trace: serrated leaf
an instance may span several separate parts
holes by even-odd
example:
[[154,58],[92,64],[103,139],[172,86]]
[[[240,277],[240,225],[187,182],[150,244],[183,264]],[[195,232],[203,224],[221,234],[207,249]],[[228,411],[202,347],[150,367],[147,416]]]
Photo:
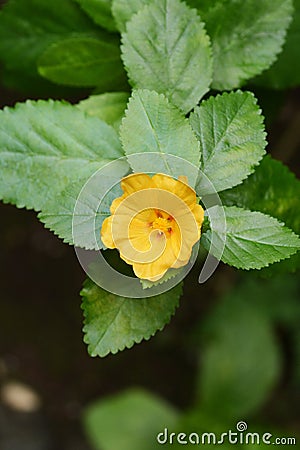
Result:
[[46,49],[38,59],[38,71],[42,76],[55,83],[64,85],[90,87],[95,86],[99,89],[106,90],[115,89],[126,86],[126,77],[120,57],[120,51],[118,46],[112,41],[107,42],[103,40],[87,37],[72,37],[55,42]]
[[0,196],[4,201],[13,203],[20,207],[32,208],[38,211],[42,209],[44,205],[53,199],[71,183],[81,178],[88,178],[101,167],[110,161],[123,156],[118,136],[112,127],[95,117],[89,117],[76,107],[69,104],[51,100],[47,101],[28,101],[23,104],[17,104],[15,108],[6,108],[0,112],[0,134],[1,146],[0,150],[1,166]]
[[[253,93],[237,91],[212,97],[200,104],[190,116],[190,123],[197,136],[201,146],[202,156],[202,170],[212,183],[216,191],[221,191],[241,183],[254,169],[264,155],[266,143],[263,121]],[[200,181],[198,192],[203,195],[205,190]]]
[[114,162],[113,166],[109,165],[103,167],[90,178],[87,184],[87,178],[79,179],[68,185],[66,189],[57,195],[52,199],[43,205],[43,210],[37,217],[52,231],[67,243],[83,248],[91,250],[97,250],[103,246],[100,236],[100,232],[104,219],[110,215],[110,206],[114,199],[122,195],[122,191],[118,181],[129,172],[129,167],[124,157],[123,158]]
[[293,16],[293,20],[291,25],[288,30],[286,41],[283,47],[282,53],[279,55],[278,59],[269,70],[264,72],[261,76],[257,77],[254,81],[255,84],[265,86],[269,88],[271,87],[277,89],[283,89],[299,85],[300,83],[300,62],[299,58],[300,36],[300,0],[293,0],[295,10]]
[[82,8],[93,20],[93,21],[109,31],[116,31],[116,25],[114,19],[112,15],[111,8],[112,0],[75,0]]
[[[117,395],[105,398],[93,403],[85,409],[83,418],[85,427],[87,434],[95,448],[101,450],[153,450],[153,444],[155,436],[161,431],[162,427],[169,427],[173,428],[178,419],[179,414],[175,408],[167,403],[162,399],[152,394],[140,389],[130,389]],[[116,434],[116,423],[118,423],[118,431]]]
[[[72,0],[54,0],[50,2],[46,0],[10,0],[3,8],[0,14],[0,60],[4,64],[7,83],[11,84],[10,78],[14,77],[14,86],[32,92],[37,88],[39,92],[43,90],[47,92],[59,92],[56,87],[39,76],[36,63],[39,57],[49,45],[60,40],[74,35],[79,36],[101,37],[105,39],[106,33],[100,31]],[[23,82],[23,77],[28,78],[28,88]]]
[[219,90],[237,88],[250,78],[259,74],[274,62],[281,49],[285,39],[287,29],[292,17],[292,0],[219,0],[215,2],[192,0],[193,5],[197,4],[200,15],[205,22],[207,31],[211,39],[214,59],[214,73],[212,87]]
[[112,0],[112,12],[116,22],[119,31],[124,32],[126,28],[126,24],[131,18],[131,17],[146,5],[150,4],[150,0]]
[[[45,227],[49,229],[66,243],[87,249],[94,249],[101,248],[101,240],[96,241],[96,237],[100,237],[100,231],[104,219],[110,215],[109,207],[99,210],[99,202],[98,191],[96,191],[86,199],[85,210],[75,216],[75,206],[81,190],[87,180],[83,178],[71,184],[64,190],[43,206],[43,211],[38,214],[40,221],[44,223]],[[81,233],[74,239],[73,229],[72,224],[74,219],[77,220],[77,226],[79,221],[81,226]]]
[[[259,212],[254,212],[235,207],[224,207],[224,211],[226,216],[226,231],[218,227],[218,217],[222,212],[222,206],[215,206],[209,209],[210,216],[215,220],[211,221],[212,229],[202,235],[201,244],[213,254],[219,255],[220,249],[225,241],[225,247],[221,259],[223,262],[241,269],[260,269],[273,263],[289,257],[297,252],[300,248],[300,238],[289,229],[275,219]],[[212,231],[215,235],[214,245],[210,248],[212,236]]]
[[162,278],[157,281],[153,282],[145,279],[140,279],[140,281],[143,287],[143,289],[148,289],[158,285],[162,284],[167,281],[175,277],[182,272],[182,268],[175,269],[171,268],[167,270],[167,271]]
[[240,185],[232,189],[220,193],[220,197],[224,205],[230,206],[234,205],[251,210],[256,210],[274,217],[283,222],[297,233],[300,233],[300,218],[299,214],[300,208],[300,180],[296,178],[295,174],[289,170],[287,166],[268,155],[265,156],[260,164],[252,175]]
[[124,116],[129,94],[125,92],[112,92],[99,95],[93,95],[88,98],[81,101],[77,106],[83,111],[92,116],[95,116],[104,121],[118,130],[120,126],[122,117]]
[[[178,109],[168,102],[164,95],[152,91],[142,90],[134,91],[129,102],[125,117],[120,128],[120,135],[122,143],[130,164],[134,171],[139,172],[161,172],[177,177],[184,174],[183,169],[182,160],[173,158],[168,158],[168,154],[183,158],[198,167],[200,158],[199,142],[197,140],[187,119],[185,119]],[[143,153],[143,158],[136,158],[135,153]],[[192,180],[189,177],[189,183],[192,184]],[[157,155],[153,155],[154,151]]]
[[[241,185],[229,190],[220,193],[220,197],[223,204],[229,206],[235,205],[247,209],[256,210],[274,217],[283,222],[295,232],[300,234],[300,219],[299,215],[300,207],[300,182],[290,170],[279,161],[273,159],[268,154],[262,161],[254,173]],[[300,267],[300,254],[298,253],[288,260],[280,263],[279,271],[284,270],[293,271]],[[272,272],[276,269],[272,266]]]
[[[202,334],[206,339],[206,345],[201,352],[201,372],[199,373],[198,394],[202,409],[207,413],[212,413],[214,418],[220,417],[231,420],[238,420],[256,412],[265,402],[275,386],[280,374],[280,357],[277,343],[270,322],[261,312],[255,303],[245,301],[241,289],[239,293],[233,292],[223,297],[221,302],[202,325]],[[259,365],[256,359],[259,354]]]
[[180,296],[182,291],[182,284],[178,285],[167,292],[147,299],[133,299],[120,297],[103,290],[90,280],[87,280],[81,293],[83,300],[82,307],[84,311],[85,321],[84,329],[85,336],[84,340],[88,347],[89,352],[91,356],[107,356],[110,352],[114,354],[126,348],[130,348],[136,343],[140,343],[143,339],[147,340],[168,323],[175,310],[178,305]]
[[122,49],[123,59],[133,87],[152,89],[167,96],[169,100],[186,113],[194,107],[208,90],[211,81],[212,69],[211,51],[209,39],[200,20],[195,11],[190,9],[183,3],[177,0],[154,0],[150,5],[146,6],[128,21],[126,32],[122,36]]

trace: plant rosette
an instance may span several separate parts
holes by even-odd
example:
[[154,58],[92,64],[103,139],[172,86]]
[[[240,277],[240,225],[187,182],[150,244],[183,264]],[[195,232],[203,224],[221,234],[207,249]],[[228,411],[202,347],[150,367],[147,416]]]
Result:
[[[252,93],[238,91],[211,97],[195,108],[188,118],[162,94],[147,90],[133,90],[120,129],[121,148],[116,131],[97,118],[87,116],[77,108],[58,102],[30,102],[2,112],[7,127],[13,116],[28,116],[37,123],[51,117],[55,123],[61,118],[57,131],[69,129],[68,121],[79,116],[81,124],[80,134],[90,141],[89,125],[93,131],[99,126],[102,137],[101,150],[103,155],[103,134],[107,136],[106,160],[77,166],[77,179],[65,180],[66,170],[60,175],[57,165],[53,165],[51,176],[57,175],[57,191],[49,198],[46,193],[48,178],[41,180],[42,190],[36,191],[36,171],[34,177],[34,195],[29,198],[36,203],[30,206],[40,210],[39,219],[65,241],[75,245],[77,255],[89,278],[82,291],[85,320],[85,340],[88,344],[91,355],[104,355],[116,352],[148,338],[167,323],[177,307],[182,289],[182,280],[195,262],[200,244],[216,262],[221,261],[241,269],[260,269],[287,258],[296,253],[300,246],[298,236],[275,217],[263,213],[261,206],[255,211],[247,207],[247,197],[243,206],[227,206],[227,198],[232,188],[237,189],[254,171],[263,158],[265,168],[272,164],[272,159],[265,156],[265,133],[261,112]],[[125,275],[110,267],[105,248],[117,248],[120,253],[119,262],[124,261],[134,273]],[[17,191],[19,207],[26,203],[29,194],[28,190]],[[64,149],[70,137],[67,131],[59,145]],[[217,268],[215,263],[207,269],[210,275]],[[74,164],[74,158],[62,160],[65,164]],[[43,164],[42,157],[35,164]],[[205,210],[206,216],[201,234]]]
[[[151,337],[168,323],[178,305],[184,279],[197,258],[199,247],[208,253],[199,277],[200,284],[210,277],[220,261],[240,269],[262,269],[272,265],[279,271],[293,271],[300,267],[299,182],[285,166],[266,155],[266,135],[261,111],[252,92],[237,90],[202,99],[211,89],[234,89],[271,66],[281,50],[293,12],[291,0],[237,1],[217,1],[213,8],[206,2],[170,0],[116,0],[105,2],[65,1],[63,15],[60,3],[28,0],[9,1],[4,8],[0,20],[0,54],[6,75],[15,84],[53,89],[54,85],[95,88],[94,94],[74,106],[62,101],[28,101],[0,111],[1,170],[0,195],[3,201],[37,211],[39,219],[66,243],[74,245],[80,262],[88,276],[82,291],[85,341],[92,356],[115,353]],[[117,35],[110,32],[118,30],[121,34],[121,47]],[[132,87],[131,95],[127,92],[129,82]],[[27,14],[34,7],[35,14]]]

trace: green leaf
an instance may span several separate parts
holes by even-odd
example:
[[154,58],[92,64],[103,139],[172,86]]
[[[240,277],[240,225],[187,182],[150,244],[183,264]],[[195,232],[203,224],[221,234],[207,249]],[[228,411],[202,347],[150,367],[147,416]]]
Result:
[[112,0],[112,12],[119,31],[124,32],[126,28],[126,24],[131,18],[131,17],[146,5],[150,4],[150,0]]
[[45,225],[48,228],[61,238],[66,243],[90,250],[97,250],[103,246],[100,236],[100,232],[104,219],[110,215],[110,208],[111,204],[115,198],[121,196],[123,193],[118,183],[112,190],[112,186],[128,173],[129,167],[124,158],[110,166],[102,167],[100,172],[96,172],[89,180],[88,184],[85,184],[87,180],[86,177],[69,184],[66,189],[59,193],[53,198],[43,205],[43,211],[37,216]]
[[[210,97],[207,101],[203,101],[190,116],[190,123],[196,134],[201,146],[203,163],[201,167],[203,172],[210,180],[217,191],[221,191],[241,183],[246,177],[254,171],[256,166],[264,155],[266,143],[263,121],[260,110],[252,93],[238,91],[230,93],[225,93],[216,97]],[[202,195],[206,192],[201,191],[201,180],[198,192]]]
[[155,286],[159,285],[177,276],[182,270],[182,268],[176,268],[178,269],[169,268],[162,278],[157,281],[153,282],[145,279],[140,279],[140,281],[143,287],[143,289],[148,289]]
[[159,330],[162,330],[165,324],[169,322],[177,307],[182,290],[182,284],[178,285],[164,294],[144,299],[133,299],[120,297],[105,291],[96,285],[91,280],[87,280],[81,293],[83,300],[82,307],[84,311],[85,320],[84,331],[85,335],[84,340],[88,346],[88,350],[91,356],[105,356],[110,353],[114,354],[126,348],[130,348],[136,343],[140,343],[143,339],[147,340]]
[[[256,210],[274,217],[283,222],[290,228],[298,234],[300,234],[300,218],[299,214],[300,208],[300,182],[290,170],[279,161],[272,159],[268,154],[262,161],[254,173],[241,185],[229,190],[220,193],[221,200],[224,205],[231,206],[235,205],[247,209]],[[280,263],[280,270],[294,271],[300,267],[300,253],[298,253],[288,260]],[[274,265],[272,272],[276,269]]]
[[165,94],[171,102],[180,108],[186,113],[194,107],[209,89],[212,75],[212,66],[210,42],[202,23],[194,10],[189,9],[186,5],[177,0],[154,0],[150,5],[146,6],[131,19],[127,26],[126,32],[122,36],[122,47],[123,59],[133,87],[152,89]]
[[[14,85],[20,84],[20,88],[25,88],[31,92],[35,90],[35,86],[38,86],[39,92],[44,88],[49,96],[49,88],[53,92],[53,87],[48,81],[44,80],[39,76],[36,64],[38,59],[43,52],[49,45],[62,39],[74,36],[90,36],[102,38],[107,35],[94,25],[92,21],[87,17],[73,1],[69,0],[54,0],[50,1],[44,0],[9,0],[0,13],[0,59],[4,66],[6,72],[8,72],[6,78],[9,83],[11,75],[15,78]],[[27,77],[31,82],[26,88],[23,83],[23,77]],[[56,93],[57,88],[54,87]]]
[[90,87],[95,86],[104,90],[124,87],[126,84],[126,77],[120,57],[119,47],[113,42],[87,37],[74,37],[61,40],[51,45],[43,52],[38,61],[38,69],[40,74],[51,81],[56,83],[65,85]]
[[300,247],[300,239],[289,229],[275,219],[259,212],[254,212],[235,207],[224,207],[224,211],[226,216],[226,231],[218,227],[218,217],[222,212],[222,207],[215,206],[209,209],[210,216],[214,219],[211,223],[213,226],[212,230],[207,231],[202,237],[201,242],[207,250],[209,250],[213,231],[215,234],[215,242],[211,249],[211,253],[218,255],[225,241],[225,247],[221,259],[223,262],[241,269],[260,269],[273,263],[289,257],[298,251]]
[[[200,15],[205,22],[207,31],[211,38],[214,58],[214,73],[212,87],[219,90],[237,88],[250,78],[259,74],[274,62],[281,49],[285,39],[287,29],[292,17],[292,0],[218,0],[214,2],[197,2]],[[192,0],[194,6],[196,0]]]
[[[83,421],[86,432],[92,444],[96,449],[103,450],[153,450],[155,443],[155,437],[165,427],[173,428],[178,419],[179,414],[175,408],[152,394],[140,389],[130,389],[119,394],[93,403],[84,410]],[[116,430],[116,424],[118,424],[117,433]]]
[[289,170],[287,166],[267,155],[263,159],[261,163],[252,175],[240,185],[234,188],[220,193],[220,197],[223,203],[228,206],[236,205],[240,207],[252,210],[256,210],[275,217],[279,220],[284,222],[287,226],[293,229],[296,233],[300,233],[300,180],[297,179],[294,173]]
[[38,211],[42,209],[44,205],[53,199],[71,183],[81,178],[87,179],[102,166],[112,160],[123,156],[119,140],[117,135],[113,128],[96,118],[87,116],[76,107],[66,103],[51,101],[28,101],[23,104],[17,104],[15,108],[6,108],[0,112],[0,136],[1,146],[0,150],[1,166],[0,196],[4,201],[13,203],[20,207],[32,208]]
[[294,0],[295,11],[293,17],[293,21],[288,31],[286,41],[284,45],[283,50],[278,59],[269,70],[265,72],[259,77],[254,80],[255,84],[262,85],[271,88],[282,89],[300,85],[300,61],[299,57],[300,37],[300,0]]
[[[152,91],[144,90],[134,91],[129,102],[125,117],[120,128],[120,135],[122,143],[130,164],[134,171],[139,172],[162,172],[176,177],[180,175],[184,175],[183,171],[182,160],[173,158],[168,158],[168,154],[183,158],[198,167],[200,158],[199,142],[197,140],[187,119],[184,118],[178,109],[168,102],[164,95]],[[142,158],[137,158],[135,153],[140,153],[144,154]],[[156,158],[153,152],[157,153]],[[192,184],[191,180],[188,181]]]
[[[104,219],[110,215],[109,206],[99,210],[99,201],[101,197],[98,196],[98,190],[88,193],[90,194],[85,200],[80,212],[75,213],[75,206],[81,191],[86,182],[86,178],[82,178],[75,182],[68,185],[66,189],[56,195],[55,198],[51,199],[43,205],[43,210],[38,215],[39,220],[44,223],[45,227],[49,229],[66,243],[87,249],[93,249],[102,248],[100,238],[97,242],[96,237],[100,237],[100,232]],[[80,222],[80,234],[76,233],[76,239],[73,232],[73,220],[77,221],[77,227]]]
[[114,20],[112,16],[111,9],[112,0],[75,0],[82,8],[94,21],[94,22],[110,31],[116,31],[116,25]]
[[86,99],[81,101],[77,106],[83,111],[92,116],[95,116],[104,121],[118,130],[120,126],[122,117],[124,116],[129,94],[124,92],[112,92],[99,95],[93,95]]
[[[244,300],[242,288],[239,292],[234,291],[223,298],[221,302],[202,326],[202,334],[207,344],[201,351],[201,371],[199,375],[199,384],[198,390],[201,407],[206,413],[212,413],[215,418],[220,417],[237,420],[257,411],[265,402],[277,383],[280,373],[280,357],[276,340],[269,320],[261,313],[256,304]],[[257,358],[259,354],[259,364]]]

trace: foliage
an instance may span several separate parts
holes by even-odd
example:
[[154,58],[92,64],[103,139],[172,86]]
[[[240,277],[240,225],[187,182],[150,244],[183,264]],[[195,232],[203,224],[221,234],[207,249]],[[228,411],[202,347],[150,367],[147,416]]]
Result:
[[282,89],[299,85],[300,79],[300,67],[298,55],[298,51],[300,38],[300,0],[294,0],[294,13],[292,22],[288,30],[286,41],[283,47],[283,51],[279,56],[276,62],[272,65],[270,69],[264,72],[261,76],[256,78],[254,81],[258,85],[270,87],[277,89]]
[[96,24],[98,24],[104,28],[108,29],[110,31],[115,31],[116,29],[115,21],[114,21],[111,10],[111,0],[76,0],[85,12],[93,19]]
[[[178,416],[176,409],[159,398],[147,392],[140,389],[132,389],[127,391],[122,395],[92,404],[84,413],[84,422],[87,430],[95,447],[104,450],[121,449],[139,450],[142,448],[146,450],[153,450],[153,436],[162,423],[170,427],[174,426],[177,420]],[[118,433],[116,433],[116,423],[118,423]],[[128,418],[128,411],[132,412]]]
[[1,12],[0,21],[0,59],[4,66],[4,79],[6,84],[27,92],[48,93],[57,92],[57,88],[39,76],[38,71],[38,61],[42,54],[54,44],[72,38],[84,39],[89,38],[99,39],[100,43],[109,40],[111,46],[118,52],[118,38],[105,33],[92,22],[86,15],[82,14],[78,5],[71,0],[66,0],[62,3],[58,0],[49,1],[43,0],[12,0],[7,3]]
[[[130,172],[163,172],[175,177],[185,174],[206,210],[207,219],[201,242],[201,246],[227,264],[243,269],[260,269],[285,259],[275,266],[279,272],[299,268],[299,190],[299,182],[287,168],[265,155],[266,139],[262,113],[253,94],[246,90],[207,96],[210,89],[227,90],[241,86],[270,67],[280,53],[293,13],[291,0],[217,0],[213,2],[193,0],[67,0],[63,2],[40,0],[9,0],[0,13],[0,58],[3,68],[3,82],[20,90],[48,97],[60,93],[64,100],[75,88],[84,88],[77,105],[63,100],[29,101],[1,110],[0,139],[1,175],[0,192],[1,200],[39,212],[38,219],[66,242],[91,251],[102,247],[100,232],[103,220],[110,215],[110,204],[120,193],[120,185],[111,188]],[[150,337],[170,320],[179,301],[181,284],[164,294],[155,295],[157,286],[142,283],[150,297],[137,300],[108,293],[88,280],[82,291],[85,320],[85,339],[93,356],[114,353]],[[270,71],[251,82],[262,83],[272,79],[273,86],[290,86],[299,80],[286,74],[286,65],[293,57],[297,41],[298,5],[296,1],[294,19],[282,56]],[[275,379],[276,357],[267,362],[272,369],[265,385]],[[101,171],[112,161],[115,165],[112,173],[104,175]],[[268,339],[269,330],[258,324],[262,339]],[[210,353],[210,364],[216,365],[214,349]],[[224,337],[224,345],[233,343],[231,337]],[[173,279],[169,272],[161,286]],[[224,208],[217,202],[218,192]],[[99,179],[93,177],[96,172],[102,174]],[[273,346],[271,337],[268,342],[269,348]],[[81,198],[83,187],[86,195]]]
[[202,170],[209,179],[213,180],[214,187],[218,192],[237,185],[253,171],[265,153],[264,149],[266,145],[263,118],[252,93],[238,91],[227,94],[219,95],[201,103],[190,116],[190,122],[200,143],[202,152]]
[[84,113],[64,102],[54,101],[28,101],[23,104],[17,104],[15,108],[5,108],[1,113],[1,123],[0,127],[2,176],[0,185],[1,197],[5,202],[10,202],[20,207],[34,208],[37,212],[42,209],[46,202],[54,197],[70,183],[82,177],[88,179],[95,171],[111,160],[122,156],[121,146],[117,135],[114,129],[96,117],[87,117]]
[[180,295],[182,290],[181,285],[178,285],[167,293],[154,296],[149,299],[133,299],[118,297],[102,289],[89,280],[87,280],[81,293],[83,300],[82,306],[85,316],[85,324],[84,328],[85,336],[85,341],[89,346],[89,351],[92,356],[105,356],[109,353],[115,353],[126,348],[130,348],[136,343],[140,343],[143,338],[147,340],[156,333],[157,330],[161,330],[170,319],[178,305]]
[[[161,94],[160,95],[153,91],[142,90],[134,92],[128,104],[128,108],[120,130],[120,136],[125,153],[132,168],[135,172],[160,172],[177,177],[182,174],[182,162],[179,160],[168,159],[168,155],[172,155],[180,157],[182,154],[182,148],[185,148],[184,159],[199,167],[200,159],[200,149],[199,143],[193,134],[192,129],[187,120],[183,118],[179,111]],[[143,158],[135,158],[135,153],[144,153]],[[159,159],[151,153],[156,153],[160,156]]]
[[[126,86],[125,76],[120,58],[120,53],[118,47],[111,43],[98,39],[90,37],[73,37],[56,42],[50,46],[43,52],[38,61],[38,70],[41,75],[52,82],[65,85],[91,87],[95,86],[103,91]],[[71,52],[73,48],[76,48],[76,53]]]
[[288,0],[279,0],[247,1],[239,0],[235,1],[219,0],[211,2],[196,0],[188,0],[192,5],[198,7],[200,15],[206,23],[207,30],[212,42],[214,58],[214,75],[212,87],[219,90],[236,88],[244,84],[250,78],[259,74],[274,62],[284,42],[286,31],[290,23],[292,15],[292,2]]
[[[199,362],[196,380],[194,399],[188,409],[179,412],[151,393],[136,389],[127,390],[92,403],[84,410],[83,418],[85,430],[95,449],[115,450],[117,441],[119,450],[128,450],[135,447],[145,436],[145,448],[153,449],[161,447],[156,442],[157,435],[167,428],[169,435],[173,432],[177,433],[214,433],[218,436],[229,430],[236,432],[236,425],[241,419],[248,423],[248,432],[258,432],[262,435],[268,431],[273,435],[272,440],[277,436],[292,436],[290,430],[280,430],[261,418],[263,409],[282,377],[282,348],[275,328],[283,325],[296,336],[300,311],[298,299],[299,283],[298,278],[289,276],[267,281],[258,279],[248,274],[242,277],[233,289],[221,297],[218,304],[196,325],[187,342],[190,351]],[[256,444],[235,444],[238,449],[257,449]],[[181,448],[175,435],[172,445],[165,444],[167,448]],[[143,426],[139,424],[138,413],[144,407]],[[115,422],[122,424],[116,437]],[[232,447],[226,439],[222,447],[228,449]],[[153,413],[154,404],[157,408],[156,417]],[[202,444],[206,449],[212,445]],[[139,425],[133,427],[133,422]]]
[[195,11],[190,9],[183,3],[177,0],[155,0],[136,14],[127,25],[126,31],[122,36],[122,50],[124,63],[133,87],[152,89],[160,93],[164,93],[171,102],[186,112],[192,109],[210,88],[212,66],[210,42],[203,25]]
[[[275,219],[258,212],[254,212],[235,207],[224,207],[226,219],[226,232],[221,228],[219,219],[223,208],[218,205],[210,209],[211,220],[214,219],[211,229],[203,235],[202,242],[205,248],[218,256],[219,254],[219,249],[224,241],[225,247],[221,258],[224,263],[243,269],[259,269],[268,265],[286,258],[295,253],[299,247],[299,239],[293,232]],[[216,243],[212,243],[212,236],[213,232],[217,238]]]
[[[230,206],[234,205],[254,211],[255,210],[275,217],[280,221],[284,221],[286,225],[299,234],[300,232],[300,218],[298,213],[300,206],[300,182],[290,170],[280,162],[273,159],[268,155],[262,161],[255,172],[243,184],[232,189],[224,191],[220,195],[223,204]],[[296,271],[300,266],[300,253],[281,263],[280,268],[276,266],[269,269],[270,274],[282,271]]]
[[99,118],[115,128],[118,131],[125,110],[129,95],[125,92],[112,92],[99,95],[93,95],[88,98],[81,101],[78,105],[79,108],[84,111],[90,115],[95,116]]

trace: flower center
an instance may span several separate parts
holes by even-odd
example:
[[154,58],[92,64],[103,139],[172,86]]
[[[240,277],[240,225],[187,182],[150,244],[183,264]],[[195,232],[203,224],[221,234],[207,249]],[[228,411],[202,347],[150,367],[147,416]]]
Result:
[[171,225],[172,219],[171,217],[165,218],[163,217],[161,213],[157,213],[157,215],[158,217],[153,221],[151,225],[152,229],[154,229],[159,230],[160,234],[165,233],[167,236],[167,233],[171,234],[173,230]]

